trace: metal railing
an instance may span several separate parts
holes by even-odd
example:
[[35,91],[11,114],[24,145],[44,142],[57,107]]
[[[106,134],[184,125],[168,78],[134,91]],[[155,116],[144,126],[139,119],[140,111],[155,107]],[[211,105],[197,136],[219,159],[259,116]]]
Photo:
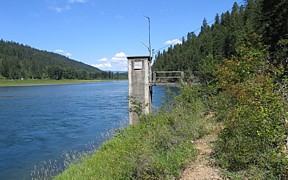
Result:
[[168,85],[182,83],[183,81],[184,76],[184,72],[182,71],[155,71],[151,74],[153,74],[152,79],[152,84],[155,85]]

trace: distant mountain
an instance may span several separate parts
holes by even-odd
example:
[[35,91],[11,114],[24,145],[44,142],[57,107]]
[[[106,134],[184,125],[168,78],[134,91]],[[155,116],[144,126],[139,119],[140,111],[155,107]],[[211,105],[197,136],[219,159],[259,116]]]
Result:
[[71,59],[62,55],[51,52],[36,49],[26,45],[20,44],[15,42],[11,42],[0,40],[0,78],[15,79],[25,78],[26,79],[44,79],[48,78],[53,79],[89,79],[110,78],[111,73],[102,71],[99,69],[89,65]]

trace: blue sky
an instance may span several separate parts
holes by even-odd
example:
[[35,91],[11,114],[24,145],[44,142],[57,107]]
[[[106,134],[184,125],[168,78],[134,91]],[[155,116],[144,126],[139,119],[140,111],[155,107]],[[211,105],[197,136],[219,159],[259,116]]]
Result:
[[[148,45],[148,19],[143,16],[148,16],[151,20],[151,43],[153,49],[158,50],[172,43],[177,43],[178,39],[181,41],[181,37],[201,27],[204,17],[208,22],[214,19],[216,13],[221,13],[231,9],[235,0],[0,0],[0,39],[17,42],[42,50],[58,53],[67,56],[72,59],[97,67],[103,70],[119,71],[123,71],[127,70],[127,63],[126,56],[143,55],[149,55],[148,50],[142,43]],[[235,1],[240,3],[243,1]]]

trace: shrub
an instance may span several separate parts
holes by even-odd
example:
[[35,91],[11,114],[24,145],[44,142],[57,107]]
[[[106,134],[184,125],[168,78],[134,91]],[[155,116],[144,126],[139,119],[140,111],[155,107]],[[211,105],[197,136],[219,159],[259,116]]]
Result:
[[264,65],[266,55],[265,50],[261,51],[247,48],[242,48],[238,57],[233,59],[224,61],[223,65],[217,71],[219,83],[221,88],[235,100],[234,106],[230,107],[225,119],[225,127],[219,136],[215,150],[215,154],[218,163],[221,167],[226,169],[231,172],[237,172],[248,171],[254,168],[255,171],[261,171],[263,176],[276,179],[288,177],[288,162],[286,153],[282,151],[286,138],[287,128],[281,122],[287,118],[287,103],[283,98],[281,92],[277,91],[278,87],[275,84],[275,80],[269,73],[273,69],[268,65]]

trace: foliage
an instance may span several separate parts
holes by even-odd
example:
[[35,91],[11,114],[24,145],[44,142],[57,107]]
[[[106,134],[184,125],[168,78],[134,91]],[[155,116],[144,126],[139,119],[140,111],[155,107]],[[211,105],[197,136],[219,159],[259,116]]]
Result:
[[280,94],[274,91],[273,79],[260,75],[255,78],[240,84],[233,90],[238,92],[236,93],[237,103],[236,107],[229,113],[225,122],[226,124],[225,128],[221,134],[216,151],[216,155],[219,160],[219,165],[232,171],[237,171],[249,168],[252,165],[262,168],[266,172],[266,176],[270,175],[276,177],[283,177],[287,176],[288,161],[285,157],[285,153],[281,151],[287,138],[285,134],[288,130],[281,122],[288,117],[286,117],[287,105],[283,101]]
[[47,79],[47,78],[59,80],[60,79],[127,79],[127,73],[120,73],[106,72],[99,70],[99,69],[80,62],[70,59],[69,58],[58,54],[45,51],[41,51],[24,45],[12,42],[6,42],[0,39],[0,75],[7,79]]
[[[225,124],[224,130],[220,134],[215,151],[215,155],[218,165],[227,170],[228,177],[233,177],[263,179],[284,179],[288,177],[288,167],[287,152],[283,151],[284,145],[287,139],[287,84],[286,80],[288,69],[287,39],[288,33],[287,13],[288,11],[287,0],[272,1],[266,0],[246,0],[244,5],[239,6],[235,2],[231,12],[227,11],[220,16],[216,15],[214,23],[210,27],[204,19],[199,35],[190,32],[182,44],[169,47],[167,51],[158,52],[156,60],[153,68],[159,70],[180,70],[187,71],[199,78],[201,85],[193,96],[200,97],[209,110],[217,114],[216,118]],[[191,99],[190,95],[184,98]]]
[[138,100],[136,97],[131,96],[129,97],[128,98],[128,99],[131,105],[130,109],[129,107],[129,112],[131,112],[136,113],[139,118],[144,112],[143,111],[148,104],[144,104],[144,102]]
[[230,107],[230,111],[226,116],[224,129],[220,134],[216,149],[216,156],[218,160],[218,164],[222,167],[231,171],[243,171],[255,167],[267,177],[272,178],[280,178],[287,177],[288,159],[285,157],[287,152],[282,151],[285,144],[287,128],[282,122],[287,118],[287,103],[283,98],[282,93],[276,90],[280,88],[275,83],[275,79],[270,74],[273,69],[269,64],[264,65],[268,55],[266,50],[259,45],[257,48],[251,47],[251,42],[256,42],[250,37],[250,43],[244,43],[244,45],[239,47],[239,55],[230,59],[226,59],[216,72],[219,85],[225,92],[230,94],[235,100],[234,106]]
[[287,7],[288,9],[288,4],[287,0],[269,1],[271,0],[262,0],[262,20],[264,29],[263,30],[263,38],[264,42],[270,45],[271,51],[277,51],[277,43],[282,39],[287,39],[288,33],[288,27],[287,18],[288,14]]
[[[169,108],[165,108],[155,115],[142,116],[139,124],[127,128],[117,132],[114,138],[106,142],[90,157],[85,160],[80,164],[73,164],[59,176],[54,179],[110,179],[172,179],[179,178],[181,174],[181,170],[189,164],[196,157],[197,153],[191,140],[197,139],[201,137],[206,133],[205,124],[205,120],[202,114],[203,109],[203,105],[200,101],[196,100],[192,102],[184,101],[187,97],[182,96],[177,98],[176,102],[179,102],[180,104],[171,103]],[[189,106],[198,108],[190,109]],[[169,112],[165,111],[170,108]]]
[[[206,19],[203,20],[200,33],[197,35],[193,32],[188,33],[187,37],[182,40],[182,44],[171,46],[166,50],[157,53],[156,60],[153,66],[153,69],[158,70],[174,70],[189,71],[200,78],[203,84],[213,80],[212,72],[216,69],[215,66],[222,64],[224,59],[230,59],[238,54],[237,49],[239,49],[239,43],[243,42],[243,38],[247,40],[252,36],[258,36],[267,47],[268,45],[270,54],[278,53],[280,45],[283,51],[283,39],[287,39],[288,33],[288,25],[287,20],[288,6],[286,0],[273,1],[265,0],[246,0],[244,5],[239,6],[236,2],[234,4],[231,12],[227,11],[220,15],[216,14],[214,23],[211,25],[207,23]],[[286,45],[286,55],[284,52],[285,59],[278,56],[272,59],[271,63],[272,63],[276,66],[283,65],[284,71],[283,71],[287,76],[287,43]]]

